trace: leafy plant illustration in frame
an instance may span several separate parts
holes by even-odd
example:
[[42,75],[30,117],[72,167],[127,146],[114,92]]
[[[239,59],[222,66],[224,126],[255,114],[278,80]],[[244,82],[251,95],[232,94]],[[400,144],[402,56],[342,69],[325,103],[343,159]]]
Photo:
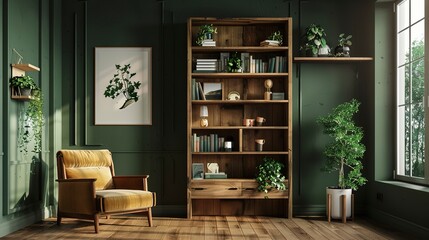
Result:
[[106,98],[109,97],[114,99],[121,94],[126,98],[125,102],[123,104],[119,109],[123,109],[131,104],[138,101],[139,98],[137,90],[141,85],[141,81],[131,81],[131,78],[137,74],[135,73],[130,73],[131,64],[125,64],[123,67],[119,64],[115,64],[116,72],[113,77],[109,82],[109,84],[106,88],[104,95]]
[[152,125],[152,48],[148,47],[94,47],[94,121],[95,125]]

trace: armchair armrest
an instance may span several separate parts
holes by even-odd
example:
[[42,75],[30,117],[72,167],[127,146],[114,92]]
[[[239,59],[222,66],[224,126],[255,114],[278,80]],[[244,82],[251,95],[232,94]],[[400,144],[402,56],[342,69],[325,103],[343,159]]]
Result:
[[120,189],[126,189],[141,190],[148,191],[148,181],[149,175],[140,175],[136,176],[113,176],[113,180],[115,188]]
[[58,185],[58,208],[60,212],[64,212],[78,214],[92,214],[96,213],[95,194],[95,178],[85,178],[83,179],[57,179]]

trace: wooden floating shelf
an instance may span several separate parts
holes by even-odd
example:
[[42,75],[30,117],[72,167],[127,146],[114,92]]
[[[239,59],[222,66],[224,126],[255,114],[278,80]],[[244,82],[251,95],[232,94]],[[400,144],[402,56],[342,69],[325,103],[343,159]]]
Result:
[[371,57],[294,57],[294,62],[354,62],[367,61],[371,61],[374,59]]
[[15,68],[19,69],[26,72],[27,71],[40,71],[40,68],[35,66],[31,64],[12,64],[11,66]]

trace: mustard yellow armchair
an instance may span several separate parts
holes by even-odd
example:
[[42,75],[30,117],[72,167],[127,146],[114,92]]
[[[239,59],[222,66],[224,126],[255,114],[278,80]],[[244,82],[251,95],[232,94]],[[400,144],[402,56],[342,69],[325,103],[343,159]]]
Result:
[[95,233],[99,233],[99,220],[100,216],[106,216],[107,218],[111,215],[142,212],[147,215],[148,225],[152,227],[152,213],[151,208],[156,206],[156,193],[148,191],[148,175],[138,176],[115,176],[111,152],[108,150],[59,150],[57,154],[58,184],[59,188],[57,220],[59,226],[63,217],[86,219],[94,220]]

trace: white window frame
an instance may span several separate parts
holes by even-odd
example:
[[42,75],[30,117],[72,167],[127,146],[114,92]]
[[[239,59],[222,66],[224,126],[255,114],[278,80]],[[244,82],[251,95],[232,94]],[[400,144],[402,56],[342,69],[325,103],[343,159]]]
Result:
[[[425,2],[425,16],[424,20],[425,30],[425,45],[424,56],[425,74],[424,72],[425,83],[424,85],[425,89],[423,103],[425,111],[425,171],[424,178],[413,177],[398,174],[398,169],[400,164],[404,165],[403,164],[404,159],[399,159],[398,152],[398,147],[396,148],[395,167],[394,178],[397,180],[419,184],[429,185],[429,98],[428,94],[429,90],[429,31],[429,2]],[[395,18],[395,51],[397,51],[397,39],[398,33],[397,29],[398,25],[396,11]],[[397,95],[397,91],[395,91],[395,113],[398,109]],[[395,2],[395,9],[398,4],[405,0],[399,0]],[[397,58],[395,64],[395,72],[398,68]],[[398,76],[396,73],[395,78],[395,86],[398,80]],[[396,130],[396,138],[399,138],[398,133]],[[395,129],[397,128],[397,122],[396,120]],[[409,16],[411,20],[411,13],[410,12]],[[411,8],[408,10],[411,11]],[[408,43],[411,44],[411,41]]]

